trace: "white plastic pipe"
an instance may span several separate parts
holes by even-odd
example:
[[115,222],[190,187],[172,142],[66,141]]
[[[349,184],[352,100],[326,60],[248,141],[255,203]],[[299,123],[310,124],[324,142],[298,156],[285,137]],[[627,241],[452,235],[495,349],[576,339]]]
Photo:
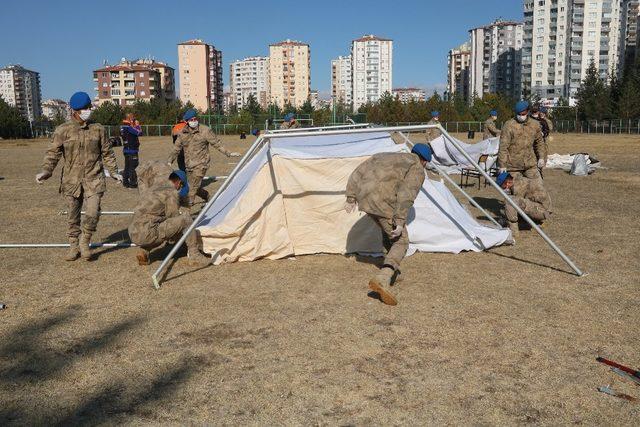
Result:
[[[135,212],[131,211],[101,211],[100,213],[101,217],[103,215],[116,215],[114,216],[121,215],[131,215]],[[68,215],[68,211],[60,211],[59,214],[62,215]],[[87,215],[85,211],[81,211],[82,216],[83,215]]]
[[270,133],[283,133],[300,131],[301,129],[305,131],[322,131],[329,130],[346,129],[363,128],[371,126],[369,123],[363,123],[361,124],[348,124],[328,126],[316,127],[304,128],[284,129],[280,129],[270,130],[266,133],[272,134]]
[[[36,244],[0,244],[0,248],[67,248],[71,245],[67,243],[54,244],[34,243]],[[128,242],[122,242],[118,243],[91,243],[90,246],[92,248],[109,247],[120,247],[124,248],[131,247],[135,247],[136,245],[132,243]]]

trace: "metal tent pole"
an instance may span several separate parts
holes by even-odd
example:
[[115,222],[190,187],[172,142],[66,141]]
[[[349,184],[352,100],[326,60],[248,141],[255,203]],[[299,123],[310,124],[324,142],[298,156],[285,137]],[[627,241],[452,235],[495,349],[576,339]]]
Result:
[[[66,248],[70,246],[68,243],[54,244],[0,244],[0,248]],[[132,243],[128,242],[122,242],[118,243],[91,243],[90,246],[91,248],[110,247],[119,247],[124,248],[131,247],[135,247],[136,245]]]
[[262,145],[267,139],[261,135],[254,143],[229,175],[228,177],[215,194],[200,211],[198,215],[164,259],[161,264],[152,276],[153,285],[156,289],[160,289],[161,280],[159,279],[160,275],[191,232],[195,229],[198,224],[207,212],[211,205],[217,200],[220,195],[229,185],[237,174],[252,157],[258,147]]
[[460,145],[460,144],[447,133],[442,126],[438,124],[437,126],[445,137],[483,176],[505,199],[527,222],[545,241],[550,246],[575,272],[579,276],[583,276],[584,274],[573,262],[541,229],[511,198],[478,164]]
[[[435,168],[438,172],[447,182],[455,187],[471,204],[477,208],[493,223],[500,228],[504,228],[483,208],[465,191],[455,183],[441,167],[431,161],[429,164]],[[402,132],[398,132],[405,140],[409,144],[412,146],[414,145],[412,141]]]
[[369,127],[371,125],[367,123],[363,123],[361,124],[352,124],[338,125],[315,127],[305,128],[283,129],[270,130],[269,133],[286,133],[305,131],[320,131],[329,130],[348,129],[352,129]]
[[[125,215],[131,215],[135,212],[131,211],[102,211],[101,213],[100,211],[100,216],[105,215],[112,215],[116,216]],[[61,211],[60,210],[59,215],[67,215],[69,211]],[[81,214],[84,215],[87,213],[85,211],[81,211]]]

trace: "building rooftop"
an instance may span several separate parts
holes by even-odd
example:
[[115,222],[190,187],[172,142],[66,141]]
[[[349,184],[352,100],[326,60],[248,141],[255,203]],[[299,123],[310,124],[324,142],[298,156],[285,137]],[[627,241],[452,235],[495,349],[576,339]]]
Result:
[[421,88],[411,87],[406,87],[404,88],[393,88],[392,91],[397,92],[408,92],[423,91],[425,90]]
[[177,44],[179,45],[203,45],[208,44],[203,41],[204,40],[198,39],[193,39],[183,42]]
[[146,71],[153,70],[157,68],[163,68],[174,69],[163,62],[156,61],[153,59],[140,59],[133,61],[127,60],[123,57],[119,64],[113,65],[109,65],[107,64],[101,68],[94,70],[94,72],[107,71]]
[[0,71],[8,70],[23,71],[35,73],[40,73],[27,69],[19,64],[10,64],[5,67],[0,68]]
[[392,39],[382,38],[372,34],[368,35],[364,35],[360,38],[354,40],[352,40],[356,42],[373,41],[393,41]]
[[473,28],[468,31],[472,31],[478,29],[489,29],[496,26],[505,26],[512,25],[516,26],[519,25],[523,25],[523,23],[521,22],[513,21],[509,21],[501,19],[497,19],[490,24]]
[[270,46],[308,46],[308,44],[299,41],[288,39],[285,40],[277,43],[270,44]]

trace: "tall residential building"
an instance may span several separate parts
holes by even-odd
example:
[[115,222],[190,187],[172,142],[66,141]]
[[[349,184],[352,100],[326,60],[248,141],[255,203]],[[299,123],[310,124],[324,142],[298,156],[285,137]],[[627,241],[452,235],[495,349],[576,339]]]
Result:
[[335,102],[342,103],[347,106],[352,104],[353,100],[352,94],[353,89],[352,72],[352,61],[351,55],[347,56],[341,56],[331,61],[331,80],[332,98]]
[[269,58],[265,57],[249,57],[242,60],[236,60],[230,64],[230,89],[232,97],[231,101],[240,109],[242,109],[250,95],[253,95],[262,108],[267,108],[269,101]]
[[448,58],[447,94],[451,97],[458,95],[461,95],[465,100],[469,100],[469,71],[471,56],[471,46],[469,42],[465,42],[465,43],[449,51]]
[[392,91],[392,95],[395,99],[396,96],[402,103],[407,103],[411,101],[425,101],[426,95],[424,89],[407,87],[409,88],[394,88]]
[[621,17],[622,21],[621,26],[622,36],[620,57],[621,61],[619,71],[623,70],[625,64],[629,62],[633,63],[637,54],[639,48],[638,43],[640,36],[639,26],[640,24],[640,0],[623,0],[622,13]]
[[165,63],[149,59],[142,59],[131,61],[124,58],[116,65],[108,65],[93,71],[93,79],[96,83],[97,101],[99,105],[108,101],[116,103],[123,106],[132,105],[138,100],[148,101],[157,98],[163,98],[167,100],[175,99],[175,82],[174,69]]
[[535,93],[544,100],[553,102],[562,97],[568,98],[572,102],[591,62],[595,63],[602,78],[617,73],[620,60],[621,44],[621,5],[623,0],[557,0],[544,2],[537,0],[524,0],[524,19],[525,17],[523,52],[523,88],[526,93]]
[[39,73],[26,69],[20,65],[10,65],[0,69],[0,97],[11,106],[17,107],[21,114],[30,121],[34,121],[41,116],[42,112],[41,107],[41,91]]
[[299,108],[309,99],[311,78],[310,75],[310,49],[309,45],[298,41],[294,41],[287,39],[285,41],[269,45],[269,76],[270,102],[277,105],[282,108],[287,103]]
[[475,94],[480,97],[486,93],[501,93],[518,99],[522,93],[521,68],[523,24],[511,21],[497,20],[486,26],[475,28],[469,31],[471,39],[471,53],[469,77],[469,95],[473,96]]
[[353,101],[355,110],[365,103],[378,101],[385,92],[391,93],[392,89],[393,47],[393,41],[389,39],[385,39],[372,35],[366,35],[358,39],[352,41],[351,57],[352,59]]
[[70,109],[68,104],[66,101],[58,99],[50,99],[42,101],[42,115],[50,120],[54,120],[58,118],[64,118],[65,120],[70,118]]
[[179,79],[180,83],[179,89],[180,99],[185,103],[190,102],[198,109],[206,112],[210,108],[215,111],[223,111],[223,105],[222,52],[213,46],[206,43],[199,39],[195,39],[178,44]]

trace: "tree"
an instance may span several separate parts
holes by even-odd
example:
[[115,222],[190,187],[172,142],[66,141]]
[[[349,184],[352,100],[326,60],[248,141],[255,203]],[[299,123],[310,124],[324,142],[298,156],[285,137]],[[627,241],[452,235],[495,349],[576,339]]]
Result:
[[640,53],[632,63],[626,66],[621,83],[620,97],[618,100],[618,116],[625,119],[640,118],[640,103],[638,94],[640,93]]
[[313,113],[314,109],[314,108],[309,98],[303,104],[298,111],[299,114],[311,115]]
[[585,78],[577,92],[577,103],[578,113],[581,120],[600,120],[610,118],[611,114],[610,97],[609,87],[605,83],[600,77],[594,61],[592,60],[590,65],[587,70]]
[[254,119],[258,119],[257,118],[261,113],[262,115],[262,110],[254,95],[250,94],[247,99],[243,108],[249,112]]
[[115,104],[112,102],[109,101],[105,102],[95,109],[91,115],[91,121],[105,125],[119,125],[122,121],[125,115],[125,112],[119,104]]
[[0,138],[20,138],[31,137],[29,123],[25,117],[21,115],[19,109],[8,104],[0,96]]

